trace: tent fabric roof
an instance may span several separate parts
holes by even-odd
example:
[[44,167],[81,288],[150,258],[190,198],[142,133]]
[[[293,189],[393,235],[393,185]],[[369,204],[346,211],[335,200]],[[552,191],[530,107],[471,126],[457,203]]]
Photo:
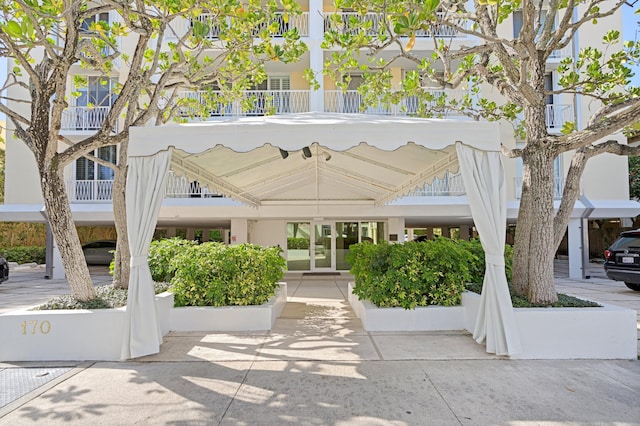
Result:
[[378,205],[383,205],[437,178],[442,180],[448,172],[457,172],[458,164],[454,145],[457,141],[485,151],[500,151],[499,128],[495,123],[365,115],[350,115],[314,113],[258,117],[242,117],[206,122],[154,127],[132,128],[129,156],[146,156],[173,147],[171,170],[219,193],[255,207],[266,201],[341,201],[348,200],[371,201]]
[[393,151],[410,142],[436,150],[452,145],[459,141],[465,144],[484,151],[500,151],[499,124],[485,122],[355,114],[302,113],[255,117],[238,117],[204,122],[141,127],[132,127],[130,139],[136,142],[129,147],[129,156],[148,156],[171,147],[190,153],[200,153],[218,145],[226,146],[237,152],[247,152],[267,144],[287,150],[296,151],[315,142],[333,151],[342,151],[363,143],[388,151]]

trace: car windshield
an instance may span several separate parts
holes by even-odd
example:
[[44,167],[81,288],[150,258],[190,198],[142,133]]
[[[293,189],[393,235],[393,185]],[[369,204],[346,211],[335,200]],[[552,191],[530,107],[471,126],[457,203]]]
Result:
[[633,248],[640,248],[640,237],[633,236],[622,236],[612,245],[612,249],[617,250]]

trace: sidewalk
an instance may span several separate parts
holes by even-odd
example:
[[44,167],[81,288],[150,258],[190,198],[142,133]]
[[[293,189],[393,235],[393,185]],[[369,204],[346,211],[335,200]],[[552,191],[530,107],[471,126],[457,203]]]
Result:
[[[271,333],[173,333],[165,337],[160,354],[125,362],[0,364],[0,396],[22,385],[26,392],[0,408],[0,424],[96,424],[351,425],[450,425],[613,424],[640,424],[640,361],[512,361],[490,355],[467,334],[456,332],[424,333],[366,333],[345,300],[348,276],[313,276],[289,273],[285,279],[289,284],[289,301]],[[593,274],[590,280],[570,280],[557,268],[559,291],[573,294],[586,293],[640,309],[640,294]],[[0,308],[4,308],[7,292],[3,287],[10,282],[0,284]],[[30,282],[32,287],[49,284]]]

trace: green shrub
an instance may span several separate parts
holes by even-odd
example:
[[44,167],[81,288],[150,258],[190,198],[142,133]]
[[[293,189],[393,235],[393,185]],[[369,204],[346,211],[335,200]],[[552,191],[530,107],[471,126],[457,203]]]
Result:
[[[469,268],[471,276],[470,283],[483,283],[486,266],[485,263],[485,254],[479,239],[476,238],[469,241],[460,240],[459,243],[463,245],[473,256],[473,261],[469,264]],[[505,270],[507,282],[511,282],[512,280],[513,246],[507,244],[505,247],[505,251],[504,255],[505,259]]]
[[219,243],[203,243],[202,245],[184,246],[180,248],[181,252],[172,264],[176,273],[171,281],[175,306],[218,306],[241,305],[257,305],[265,303],[274,295],[286,267],[286,261],[280,254],[282,250],[278,247],[267,248],[248,244],[229,246]]
[[473,261],[473,255],[460,242],[444,238],[438,238],[432,241],[416,243],[396,244],[385,243],[376,245],[365,243],[352,245],[347,260],[352,266],[351,272],[355,277],[354,293],[361,299],[365,299],[379,307],[401,307],[409,310],[419,306],[436,305],[451,306],[460,304],[462,293],[471,276],[469,266]]
[[42,264],[46,263],[46,247],[34,246],[17,246],[13,247],[8,247],[1,250],[2,255],[7,261],[21,264],[28,263],[33,263]]
[[287,238],[287,248],[290,249],[308,249],[310,244],[310,240],[307,238],[296,238],[290,237],[292,238]]
[[183,253],[187,248],[198,244],[196,241],[188,240],[177,237],[166,239],[151,242],[148,258],[149,267],[153,280],[157,282],[170,281],[174,276],[176,267],[175,260],[179,254]]

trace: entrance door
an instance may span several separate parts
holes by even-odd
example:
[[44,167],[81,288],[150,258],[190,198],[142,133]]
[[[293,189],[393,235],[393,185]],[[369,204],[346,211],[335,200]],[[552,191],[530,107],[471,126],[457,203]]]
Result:
[[313,222],[312,245],[312,258],[311,271],[331,271],[335,270],[335,224],[330,222]]

